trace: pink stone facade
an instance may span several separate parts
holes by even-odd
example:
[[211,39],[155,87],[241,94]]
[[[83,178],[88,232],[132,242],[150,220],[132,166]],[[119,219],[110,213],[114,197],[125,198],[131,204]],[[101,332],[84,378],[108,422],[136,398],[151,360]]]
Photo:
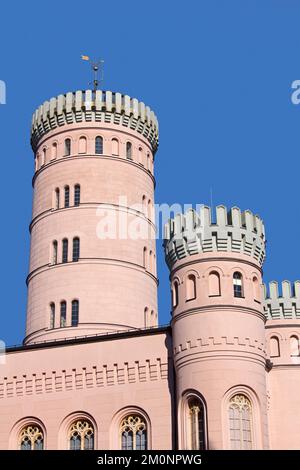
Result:
[[121,94],[96,91],[63,94],[43,104],[34,115],[32,125],[32,143],[35,159],[32,220],[30,226],[31,240],[26,331],[23,346],[8,349],[0,365],[0,449],[210,449],[298,449],[300,440],[300,367],[300,282],[263,285],[262,268],[265,255],[265,234],[262,220],[250,212],[217,206],[215,222],[211,208],[202,206],[198,212],[191,210],[172,219],[165,225],[164,246],[172,293],[172,314],[169,326],[158,327],[156,252],[154,204],[154,159],[158,144],[158,124],[154,113],[142,103]]

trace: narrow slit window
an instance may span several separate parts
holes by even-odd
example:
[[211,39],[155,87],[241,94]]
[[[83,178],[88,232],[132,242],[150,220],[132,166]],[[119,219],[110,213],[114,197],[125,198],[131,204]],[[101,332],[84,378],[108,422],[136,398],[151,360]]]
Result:
[[64,301],[62,301],[60,305],[60,327],[65,327],[66,325],[66,315],[67,311],[66,302]]

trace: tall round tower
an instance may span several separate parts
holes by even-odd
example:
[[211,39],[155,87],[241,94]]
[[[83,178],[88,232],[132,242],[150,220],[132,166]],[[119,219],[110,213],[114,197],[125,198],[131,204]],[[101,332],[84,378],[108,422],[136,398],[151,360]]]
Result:
[[265,303],[267,352],[270,364],[267,380],[269,399],[269,411],[270,445],[272,449],[299,449],[300,435],[299,423],[300,419],[300,397],[299,393],[300,385],[300,280],[293,283],[284,280],[280,285],[275,281],[271,281],[265,291]]
[[154,113],[143,103],[119,93],[86,90],[61,95],[46,102],[38,108],[33,117],[31,140],[35,158],[33,214],[30,226],[31,236],[30,268],[27,280],[28,286],[27,322],[25,343],[152,326],[157,323],[157,289],[155,243],[155,229],[153,213],[154,191],[153,160],[158,144],[158,124]]
[[173,350],[176,375],[178,431],[178,448],[183,449],[260,449],[268,447],[265,366],[266,368],[264,318],[261,290],[262,280],[261,268],[265,255],[264,227],[260,218],[249,211],[241,212],[236,206],[228,211],[223,205],[216,208],[216,222],[213,222],[210,207],[202,206],[199,212],[191,210],[170,220],[165,229],[165,253],[170,272],[173,305],[172,318]]

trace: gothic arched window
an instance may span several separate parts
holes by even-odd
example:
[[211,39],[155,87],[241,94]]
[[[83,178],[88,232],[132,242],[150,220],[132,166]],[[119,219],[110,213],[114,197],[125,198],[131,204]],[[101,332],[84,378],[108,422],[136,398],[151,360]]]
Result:
[[251,450],[253,446],[252,439],[252,406],[250,401],[245,395],[241,394],[236,394],[230,399],[228,412],[229,412],[230,445],[232,450]]
[[69,450],[94,450],[94,429],[92,423],[85,419],[79,419],[72,424],[69,431]]
[[205,426],[205,416],[204,407],[202,403],[199,398],[195,397],[191,397],[188,401],[188,411],[189,433],[189,438],[190,444],[189,446],[191,450],[205,450],[206,445]]
[[103,154],[103,138],[101,136],[97,136],[95,139],[95,154]]
[[21,430],[19,441],[19,446],[20,450],[43,450],[44,446],[44,437],[42,429],[37,424],[31,424],[26,426]]
[[122,450],[147,450],[147,427],[145,419],[139,415],[128,415],[122,420],[121,425],[120,431],[121,435],[121,446]]

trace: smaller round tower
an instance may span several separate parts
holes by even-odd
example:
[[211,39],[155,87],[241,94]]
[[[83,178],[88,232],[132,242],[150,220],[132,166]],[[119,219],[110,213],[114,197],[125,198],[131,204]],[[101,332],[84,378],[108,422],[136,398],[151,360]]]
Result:
[[267,354],[270,361],[270,366],[267,378],[269,402],[270,445],[272,449],[299,449],[300,435],[299,425],[300,419],[300,397],[299,393],[300,385],[300,280],[293,283],[284,280],[280,285],[273,280],[265,290],[265,314],[267,319],[266,329]]
[[249,211],[242,212],[236,207],[228,210],[223,206],[216,207],[216,223],[210,207],[202,206],[199,212],[190,210],[171,219],[165,227],[165,256],[169,267],[172,292],[172,320],[173,348],[176,381],[178,434],[178,449],[268,449],[266,382],[265,332],[264,328],[265,320],[262,295],[262,266],[265,256],[265,238],[262,220]]

